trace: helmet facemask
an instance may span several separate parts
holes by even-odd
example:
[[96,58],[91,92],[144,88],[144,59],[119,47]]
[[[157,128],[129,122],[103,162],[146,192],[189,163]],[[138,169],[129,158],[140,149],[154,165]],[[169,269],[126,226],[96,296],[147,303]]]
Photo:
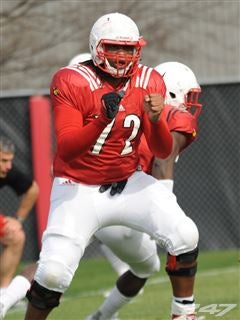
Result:
[[201,92],[201,88],[192,88],[186,93],[185,93],[178,88],[174,91],[176,92],[171,91],[167,92],[166,99],[166,103],[171,105],[177,108],[182,109],[188,110],[190,112],[195,116],[198,117],[201,112],[202,108],[202,104],[199,101],[199,95]]
[[[118,78],[131,76],[137,71],[136,67],[140,59],[141,53],[141,48],[142,46],[140,42],[122,41],[115,41],[104,39],[102,39],[97,46],[96,49],[98,60],[101,61],[98,65],[100,69],[114,77]],[[126,50],[122,49],[112,51],[108,49],[108,45],[117,46],[126,48],[128,47],[130,48]]]
[[193,88],[189,90],[187,94],[185,94],[185,105],[188,110],[196,117],[198,117],[202,110],[202,105],[199,101],[199,95],[201,92],[201,88]]

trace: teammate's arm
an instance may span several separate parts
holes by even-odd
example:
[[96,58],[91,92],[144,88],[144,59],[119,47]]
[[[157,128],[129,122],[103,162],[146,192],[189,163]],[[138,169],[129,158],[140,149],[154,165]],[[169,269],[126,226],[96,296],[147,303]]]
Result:
[[173,180],[174,166],[176,159],[178,156],[181,150],[185,148],[185,147],[188,143],[188,134],[186,134],[179,132],[173,131],[171,132],[173,139],[173,146],[171,154],[165,159],[162,159],[155,157],[153,161],[152,170],[152,174],[155,178],[160,179],[169,179]]

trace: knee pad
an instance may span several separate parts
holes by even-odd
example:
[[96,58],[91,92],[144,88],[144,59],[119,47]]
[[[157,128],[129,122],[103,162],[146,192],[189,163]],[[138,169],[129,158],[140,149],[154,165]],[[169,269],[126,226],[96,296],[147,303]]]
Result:
[[160,269],[160,262],[159,258],[157,254],[156,254],[154,255],[153,255],[144,261],[137,263],[130,263],[130,269],[133,274],[140,278],[148,278],[154,273],[159,271]]
[[185,252],[189,252],[193,250],[197,247],[199,238],[199,235],[197,227],[195,223],[188,217],[184,217],[178,224],[173,233],[171,234],[170,239],[170,245],[167,249],[167,251],[176,256]]
[[35,281],[34,280],[31,286],[31,287],[28,291],[26,295],[26,296],[29,301],[35,308],[43,310],[56,307],[59,305],[59,301],[62,294],[62,293],[50,290],[40,285]]
[[[197,270],[197,266],[198,248],[195,249],[189,252],[176,256],[174,256],[168,253],[166,269],[165,269],[169,276],[194,276]],[[181,267],[181,262],[185,265],[189,263],[192,266],[186,267]],[[180,263],[180,267],[179,265],[178,263]]]
[[56,260],[49,260],[47,261],[42,261],[39,265],[36,273],[34,279],[42,286],[47,288],[47,289],[63,293],[69,286],[71,282],[73,277],[72,273],[64,263]]

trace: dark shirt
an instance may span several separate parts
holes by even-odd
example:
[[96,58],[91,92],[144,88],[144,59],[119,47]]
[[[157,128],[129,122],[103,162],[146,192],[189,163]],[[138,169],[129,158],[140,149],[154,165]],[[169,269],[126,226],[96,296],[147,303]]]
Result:
[[27,176],[17,169],[13,167],[9,172],[5,178],[0,178],[0,188],[7,186],[11,187],[16,193],[19,196],[25,193],[31,186],[33,181],[32,178]]

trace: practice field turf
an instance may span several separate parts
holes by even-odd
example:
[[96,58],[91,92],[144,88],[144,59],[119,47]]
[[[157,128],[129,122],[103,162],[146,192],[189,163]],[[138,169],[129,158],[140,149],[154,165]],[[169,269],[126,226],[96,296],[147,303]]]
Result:
[[[198,272],[196,281],[195,292],[196,303],[198,304],[198,320],[226,320],[240,320],[240,286],[239,251],[235,250],[228,250],[226,251],[215,251],[201,252],[199,257]],[[111,288],[115,281],[116,276],[109,263],[103,258],[83,260],[80,267],[77,272],[70,288],[65,294],[63,299],[61,305],[52,312],[48,319],[51,320],[82,320],[96,309],[104,299],[104,294]],[[119,312],[119,316],[121,320],[170,320],[169,314],[171,298],[171,290],[169,280],[164,271],[165,257],[161,253],[162,266],[161,271],[149,279],[142,294],[137,297]],[[24,318],[24,310],[14,307],[5,318],[7,320],[19,320]]]

